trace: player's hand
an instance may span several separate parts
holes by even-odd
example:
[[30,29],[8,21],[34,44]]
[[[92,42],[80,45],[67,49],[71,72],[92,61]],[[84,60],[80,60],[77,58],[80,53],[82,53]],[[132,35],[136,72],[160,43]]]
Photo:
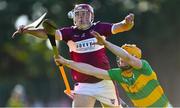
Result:
[[17,30],[18,32],[18,33],[22,34],[25,29],[25,25],[20,25]]
[[25,25],[20,25],[17,30],[17,31],[14,32],[12,36],[12,38],[16,37],[14,36],[19,33],[20,34],[25,33],[25,31],[29,29],[29,27],[25,27]]
[[54,56],[54,60],[57,66],[61,66],[63,63],[63,66],[66,62],[66,61],[63,57],[59,55],[58,57]]
[[95,44],[104,45],[106,40],[105,41],[105,37],[100,35],[99,33],[95,31],[91,31],[91,33],[97,40],[97,42],[93,44]]
[[134,23],[134,14],[131,13],[125,17],[125,20],[126,24],[130,24],[130,25]]

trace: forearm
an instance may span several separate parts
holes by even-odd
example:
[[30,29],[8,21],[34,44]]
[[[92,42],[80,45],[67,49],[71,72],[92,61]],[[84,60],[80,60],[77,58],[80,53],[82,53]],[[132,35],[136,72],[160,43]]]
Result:
[[25,31],[24,29],[23,34],[30,34],[36,37],[44,39],[47,39],[47,36],[44,30],[45,29],[39,29],[34,28],[26,30]]
[[81,73],[89,75],[102,79],[110,79],[110,78],[107,71],[99,68],[97,68],[91,65],[85,63],[77,62],[69,60],[65,60],[67,61],[63,64],[66,66]]
[[131,29],[134,25],[134,22],[130,23],[126,23],[124,19],[123,21],[122,21],[118,23],[113,24],[113,34],[115,34],[121,32],[127,31]]
[[107,41],[104,42],[105,47],[111,51],[111,52],[117,56],[121,57],[123,59],[127,60],[129,56],[127,52],[126,51],[125,52],[123,48],[122,50],[122,48],[111,43]]
[[126,51],[120,47],[113,44],[107,41],[105,41],[104,44],[106,47],[107,48],[117,56],[121,58],[126,62],[133,67],[137,69],[140,69],[142,67],[142,63],[141,60],[131,55]]

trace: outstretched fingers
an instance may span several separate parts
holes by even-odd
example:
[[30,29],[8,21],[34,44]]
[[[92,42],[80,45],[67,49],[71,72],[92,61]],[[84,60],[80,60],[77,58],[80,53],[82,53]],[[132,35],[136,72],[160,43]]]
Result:
[[98,38],[97,37],[101,36],[99,33],[95,31],[91,31],[91,33],[94,37]]
[[22,34],[27,30],[35,27],[31,26],[20,25],[18,29],[13,33],[12,38],[13,38],[18,34]]
[[129,23],[133,23],[134,19],[134,15],[135,14],[131,13],[125,17],[126,22]]
[[105,39],[105,37],[100,35],[99,33],[95,31],[91,31],[91,33],[97,40],[98,41],[93,44],[95,44],[104,45]]

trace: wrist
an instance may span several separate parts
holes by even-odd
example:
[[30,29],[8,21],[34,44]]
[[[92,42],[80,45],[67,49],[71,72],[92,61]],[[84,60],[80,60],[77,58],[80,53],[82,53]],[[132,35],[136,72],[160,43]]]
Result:
[[134,22],[129,22],[125,24],[125,27],[128,31],[129,30],[134,26]]
[[108,46],[108,41],[104,40],[106,41],[103,42],[104,46]]
[[134,25],[134,21],[125,21],[125,25],[126,25],[130,27],[132,27]]
[[65,59],[64,61],[64,65],[68,67],[70,67],[70,63],[73,61]]
[[24,29],[20,32],[23,34],[27,33],[29,31],[26,29]]

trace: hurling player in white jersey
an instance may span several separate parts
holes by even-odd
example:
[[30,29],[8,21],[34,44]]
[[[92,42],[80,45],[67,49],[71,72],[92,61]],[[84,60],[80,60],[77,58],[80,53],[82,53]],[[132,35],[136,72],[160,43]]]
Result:
[[[116,23],[99,22],[93,23],[94,19],[94,13],[93,9],[90,5],[86,4],[79,4],[75,6],[73,10],[69,12],[69,16],[73,19],[74,25],[75,26],[68,27],[64,27],[56,30],[55,36],[56,40],[61,40],[65,41],[68,45],[70,50],[71,58],[73,60],[78,62],[82,62],[90,64],[96,67],[108,70],[110,67],[109,61],[106,55],[104,46],[97,45],[91,44],[97,41],[96,38],[93,37],[90,32],[94,30],[95,31],[106,37],[111,36],[111,35],[130,30],[133,27],[134,23],[134,14],[130,14],[125,17],[124,20]],[[72,77],[73,79],[76,83],[72,92],[74,93],[74,97],[72,106],[75,107],[93,107],[96,101],[96,100],[100,101],[103,106],[106,107],[108,106],[113,107],[120,107],[119,97],[116,88],[114,84],[114,82],[106,80],[99,79],[95,77],[88,75],[83,74],[78,72],[74,70],[72,70]],[[36,28],[32,29],[33,28],[29,29],[24,28],[24,26],[20,26],[18,30],[20,34],[21,33],[26,33],[31,34],[37,37],[46,39],[47,37],[45,30],[43,29]],[[107,89],[109,88],[114,88],[112,89]]]

